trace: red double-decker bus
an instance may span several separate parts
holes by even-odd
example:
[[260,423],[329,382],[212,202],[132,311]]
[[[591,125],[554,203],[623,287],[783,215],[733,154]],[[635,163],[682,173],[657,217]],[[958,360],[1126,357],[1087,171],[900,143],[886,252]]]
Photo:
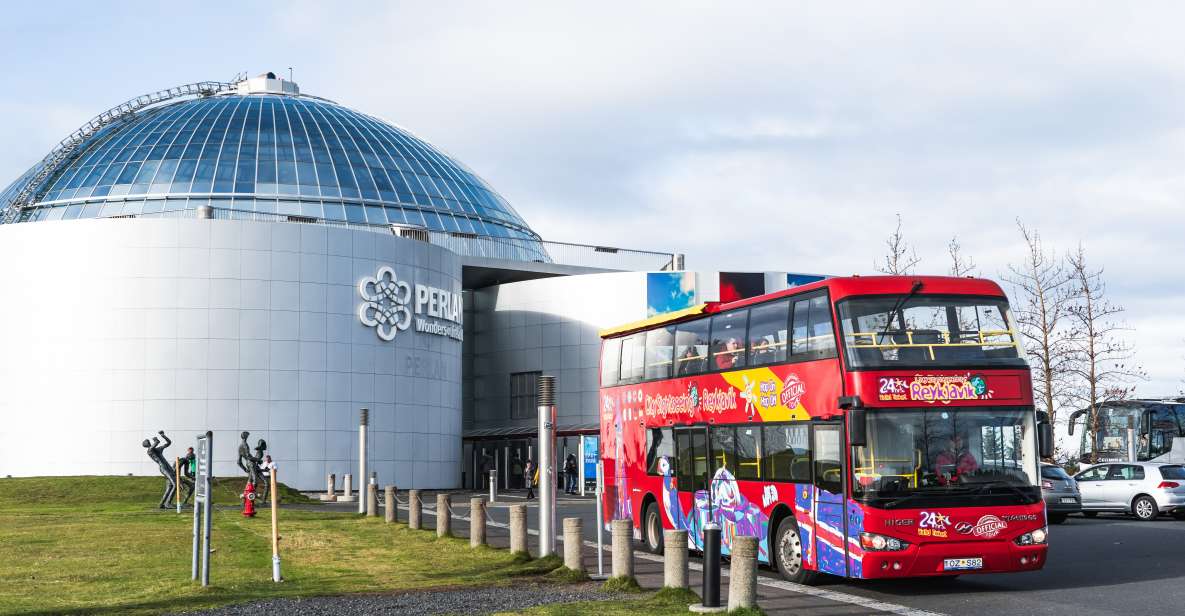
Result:
[[662,529],[686,529],[692,549],[703,549],[702,529],[711,521],[721,526],[724,555],[737,535],[759,538],[759,558],[793,582],[811,582],[821,573],[862,579],[1036,570],[1045,565],[1047,530],[1038,472],[1039,455],[1052,451],[1052,433],[1045,414],[1034,411],[1030,377],[1002,289],[989,280],[945,277],[876,276],[837,278],[730,303],[708,303],[603,332],[600,400],[605,520],[630,519],[646,549],[662,552]]

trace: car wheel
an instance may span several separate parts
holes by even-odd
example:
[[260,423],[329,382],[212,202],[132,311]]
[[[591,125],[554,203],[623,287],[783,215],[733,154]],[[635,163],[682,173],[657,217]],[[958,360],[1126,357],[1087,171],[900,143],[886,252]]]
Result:
[[1097,516],[1099,512],[1093,511],[1084,511],[1083,510],[1082,515],[1087,518],[1093,518]]
[[643,517],[643,539],[646,550],[655,554],[662,554],[664,547],[663,528],[658,508],[655,503],[651,502],[646,506]]
[[803,560],[804,548],[796,523],[792,517],[787,516],[778,525],[774,540],[774,559],[780,575],[787,581],[803,584],[812,584],[818,578],[816,573],[805,569]]
[[1063,524],[1067,518],[1067,514],[1048,514],[1048,522],[1051,524]]
[[1158,508],[1154,500],[1148,496],[1140,496],[1133,501],[1132,508],[1132,512],[1135,517],[1141,521],[1151,521],[1156,519],[1159,514]]

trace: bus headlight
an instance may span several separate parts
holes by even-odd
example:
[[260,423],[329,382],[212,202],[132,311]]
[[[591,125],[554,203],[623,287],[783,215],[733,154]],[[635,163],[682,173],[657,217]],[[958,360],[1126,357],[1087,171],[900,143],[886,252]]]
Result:
[[895,538],[867,532],[860,533],[860,544],[863,549],[873,551],[898,551],[906,549],[909,544],[902,540]]
[[1014,541],[1019,545],[1038,545],[1045,544],[1047,540],[1047,528],[1043,527],[1042,528],[1023,534]]

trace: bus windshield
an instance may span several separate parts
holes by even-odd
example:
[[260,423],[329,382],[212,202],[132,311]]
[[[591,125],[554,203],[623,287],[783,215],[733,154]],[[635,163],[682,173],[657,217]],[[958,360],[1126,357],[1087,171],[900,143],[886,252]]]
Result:
[[1131,446],[1135,447],[1136,459],[1140,461],[1152,460],[1170,453],[1175,439],[1185,433],[1185,405],[1181,404],[1138,401],[1128,401],[1098,408],[1098,424],[1095,432],[1089,409],[1085,409],[1071,416],[1072,427],[1081,429],[1081,460],[1090,463],[1129,460],[1129,444],[1128,429],[1133,429]]
[[897,410],[874,410],[867,413],[867,444],[855,448],[852,488],[854,497],[877,507],[965,506],[1019,504],[1032,503],[1041,497],[1037,483],[1037,459],[1033,411],[1025,409],[981,409],[925,408]]
[[[1147,443],[1147,437],[1140,439],[1140,427],[1146,425],[1142,420],[1145,409],[1138,407],[1107,407],[1098,409],[1098,431],[1094,431],[1089,412],[1083,418],[1083,426],[1081,444],[1081,460],[1091,463],[1109,461],[1129,460],[1128,428],[1136,429],[1135,437],[1137,450]],[[1147,460],[1147,455],[1140,456],[1141,452],[1137,451],[1137,458]]]
[[848,361],[852,368],[960,367],[1025,366],[1005,298],[925,295],[891,295],[848,299],[837,303]]

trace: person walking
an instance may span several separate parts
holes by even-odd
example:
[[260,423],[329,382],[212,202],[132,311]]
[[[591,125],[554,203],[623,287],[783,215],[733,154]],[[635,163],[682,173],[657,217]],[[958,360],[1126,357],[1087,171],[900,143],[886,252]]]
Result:
[[528,459],[524,468],[524,482],[527,488],[527,499],[535,499],[534,489],[536,478],[536,468],[533,460]]
[[577,494],[577,463],[575,454],[568,454],[565,462],[564,469],[566,480],[565,492],[568,494]]

